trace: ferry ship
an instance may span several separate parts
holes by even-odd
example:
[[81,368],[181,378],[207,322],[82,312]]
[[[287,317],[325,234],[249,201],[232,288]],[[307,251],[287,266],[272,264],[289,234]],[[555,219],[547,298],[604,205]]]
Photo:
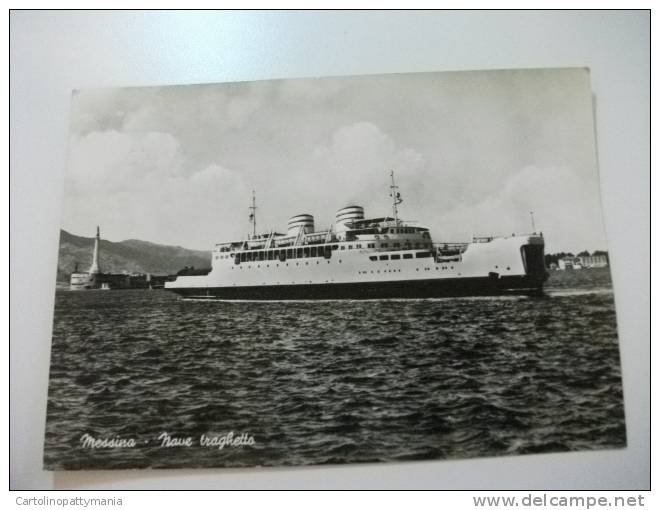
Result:
[[351,204],[337,211],[334,225],[327,230],[316,231],[312,214],[299,214],[290,218],[286,234],[273,232],[257,235],[255,198],[253,193],[250,217],[253,232],[243,240],[216,244],[212,252],[212,269],[206,276],[178,276],[176,280],[165,284],[165,288],[189,299],[264,300],[435,298],[439,297],[539,293],[548,275],[544,261],[544,241],[542,233],[496,237],[475,237],[466,243],[434,243],[428,228],[400,219],[398,209],[402,199],[391,172],[392,216],[366,218],[363,207]]

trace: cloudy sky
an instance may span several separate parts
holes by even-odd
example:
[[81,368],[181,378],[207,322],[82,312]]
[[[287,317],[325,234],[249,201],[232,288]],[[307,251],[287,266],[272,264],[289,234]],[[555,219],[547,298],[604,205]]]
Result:
[[303,212],[315,215],[317,229],[326,229],[333,221],[336,210],[349,203],[362,204],[368,217],[390,213],[389,172],[394,169],[403,199],[399,216],[431,228],[435,241],[464,241],[474,235],[502,235],[532,231],[529,212],[533,210],[537,229],[544,231],[547,252],[606,249],[601,217],[589,75],[585,69],[433,73],[270,81],[224,84],[74,91],[63,219],[63,228],[77,235],[92,236],[98,223],[104,238],[115,241],[131,238],[206,250],[216,242],[241,238],[250,230],[248,215],[252,188],[257,193],[259,229],[285,231],[288,217]]

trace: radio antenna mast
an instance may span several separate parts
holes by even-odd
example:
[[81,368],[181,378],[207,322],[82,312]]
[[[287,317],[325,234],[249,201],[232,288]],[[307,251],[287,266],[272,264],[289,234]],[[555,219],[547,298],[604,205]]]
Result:
[[401,194],[397,191],[399,187],[395,185],[394,174],[393,169],[390,173],[391,180],[390,191],[391,189],[390,195],[393,201],[392,208],[395,224],[395,225],[399,226],[398,211],[397,206],[402,203]]
[[249,218],[253,228],[252,238],[256,238],[256,208],[257,210],[256,203],[255,192],[253,189],[252,194],[252,205],[250,208],[249,206],[250,212]]

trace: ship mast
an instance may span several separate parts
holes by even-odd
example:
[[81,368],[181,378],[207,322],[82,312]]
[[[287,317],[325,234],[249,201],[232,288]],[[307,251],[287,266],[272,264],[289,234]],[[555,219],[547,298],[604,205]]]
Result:
[[256,238],[256,208],[257,210],[256,203],[255,192],[253,189],[252,194],[252,206],[248,209],[250,209],[250,213],[249,218],[253,228],[252,238]]
[[390,173],[391,180],[390,191],[391,189],[390,195],[393,201],[392,208],[395,225],[399,226],[398,211],[397,206],[402,203],[402,199],[400,193],[396,190],[398,190],[398,186],[396,186],[394,178],[394,173],[392,170]]

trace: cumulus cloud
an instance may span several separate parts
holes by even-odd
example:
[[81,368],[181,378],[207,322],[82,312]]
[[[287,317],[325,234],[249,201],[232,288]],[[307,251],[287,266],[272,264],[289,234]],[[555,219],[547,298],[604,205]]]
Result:
[[123,133],[109,131],[92,133],[72,140],[64,217],[64,226],[80,234],[91,233],[96,222],[103,225],[104,235],[111,239],[136,238],[200,248],[209,248],[218,236],[240,237],[242,228],[231,220],[238,210],[244,209],[244,204],[239,202],[248,192],[239,173],[215,163],[201,168],[184,169],[188,163],[178,141],[171,134],[154,132],[144,133]]
[[113,130],[103,132],[93,132],[81,137],[72,137],[70,145],[69,167],[67,177],[73,187],[72,191],[80,193],[101,191],[108,193],[129,189],[135,189],[149,172],[164,176],[180,174],[182,166],[180,145],[176,139],[168,133],[154,132],[131,134]]
[[411,194],[421,194],[423,189],[422,183],[426,172],[423,156],[412,148],[399,146],[392,138],[373,123],[363,121],[338,128],[331,136],[327,143],[314,148],[307,173],[313,188],[317,189],[315,203],[324,204],[329,210],[324,213],[329,214],[349,203],[363,204],[374,215],[387,214],[390,201],[388,197],[389,175],[390,170],[395,170],[397,179],[405,181]]
[[332,224],[335,211],[349,202],[363,205],[370,216],[390,214],[389,171],[394,170],[404,201],[400,209],[400,217],[429,226],[437,239],[460,240],[475,234],[522,232],[530,229],[529,210],[533,210],[550,246],[573,251],[583,247],[606,248],[600,217],[588,76],[582,70],[414,74],[84,91],[74,94],[67,184],[63,227],[78,234],[93,233],[94,225],[101,223],[109,239],[135,238],[201,248],[248,231],[247,211],[252,188],[257,191],[259,227],[283,230],[289,216],[304,212],[314,214],[320,229]]
[[528,233],[532,231],[530,211],[534,213],[536,230],[544,233],[548,251],[566,251],[586,249],[592,250],[602,248],[604,236],[599,202],[594,194],[584,192],[591,185],[582,181],[575,171],[565,167],[542,168],[534,166],[527,166],[507,180],[499,191],[476,203],[463,204],[440,216],[436,227],[446,238],[465,239],[472,235],[508,235],[512,233]]
[[330,79],[320,79],[305,79],[289,80],[270,82],[277,88],[277,92],[280,100],[285,104],[292,105],[318,106],[323,107],[329,100],[332,101],[338,97],[342,97],[343,93],[350,87],[349,81],[340,78]]

